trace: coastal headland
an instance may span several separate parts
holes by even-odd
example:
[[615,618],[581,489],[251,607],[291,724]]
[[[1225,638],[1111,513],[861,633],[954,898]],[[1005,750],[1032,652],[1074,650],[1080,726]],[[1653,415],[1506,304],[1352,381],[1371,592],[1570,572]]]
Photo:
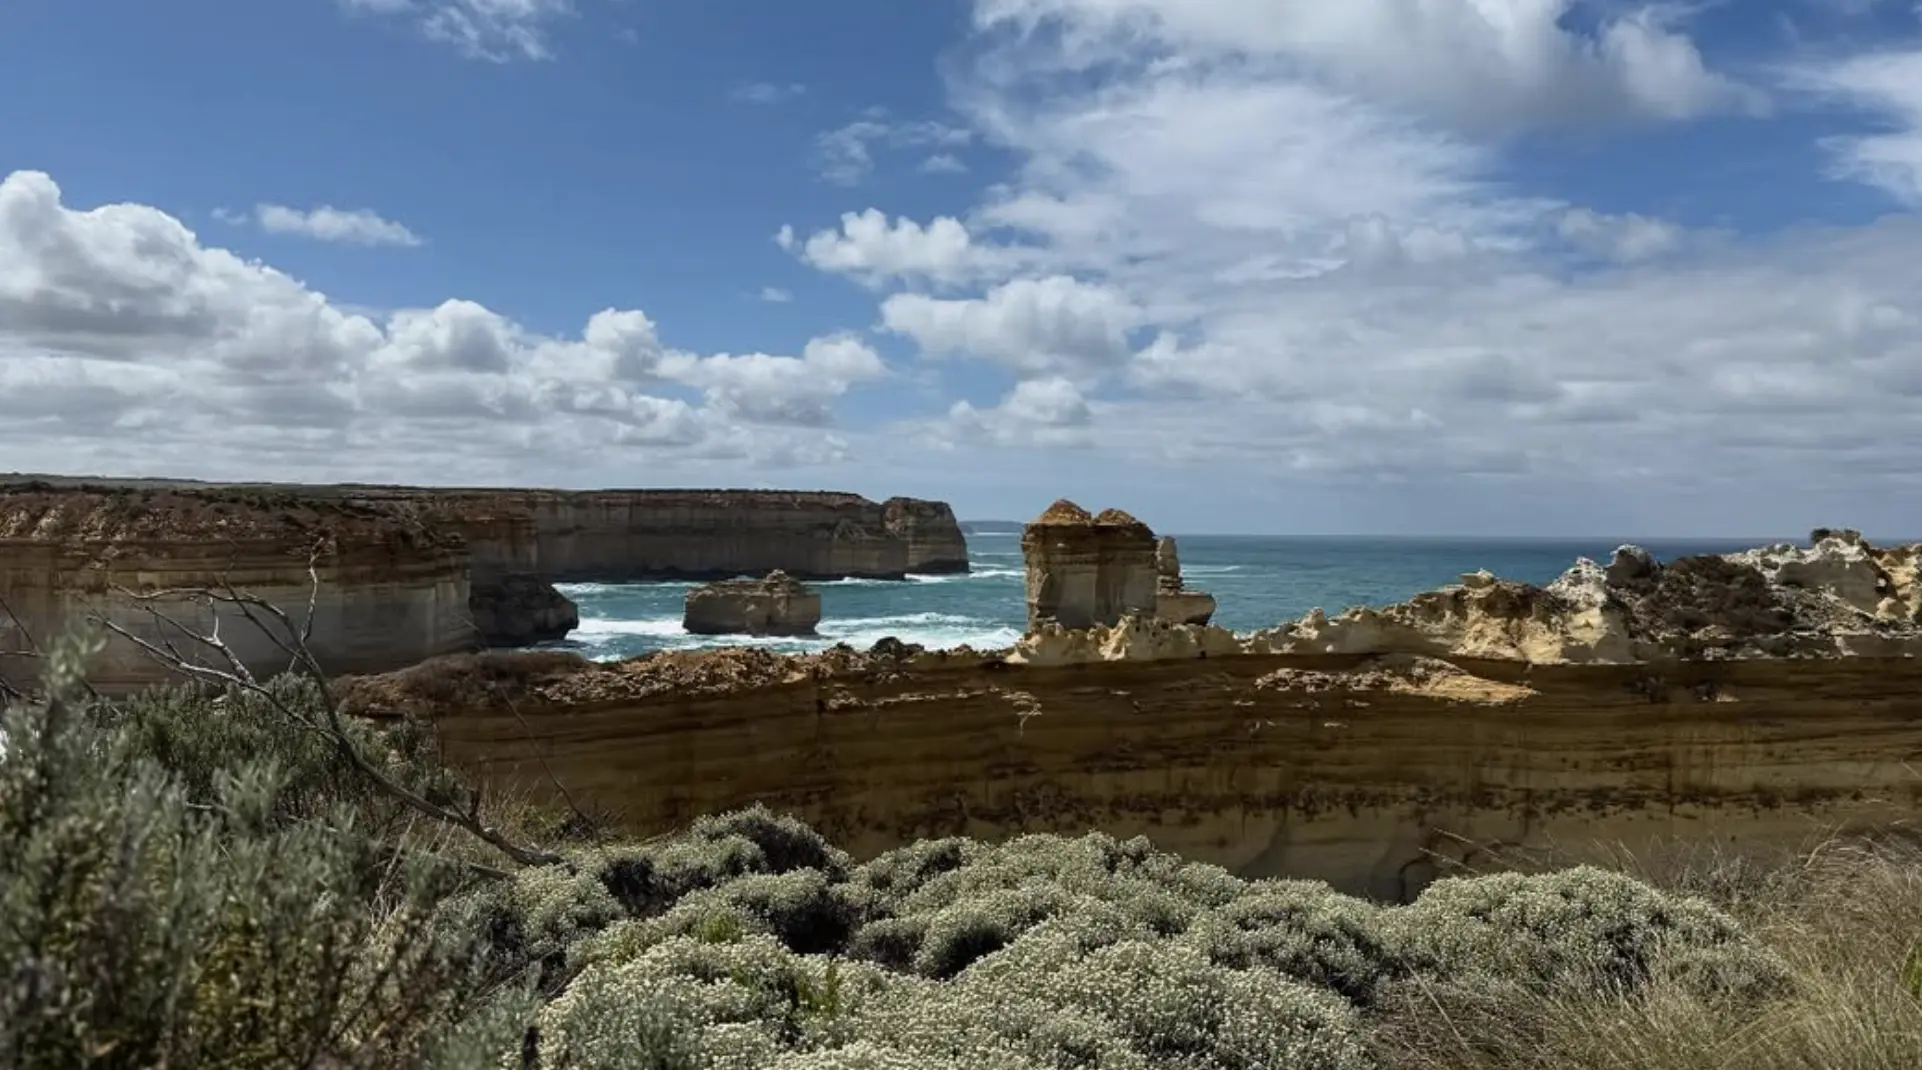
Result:
[[[402,668],[431,656],[561,637],[578,621],[572,607],[551,584],[761,576],[779,570],[799,579],[886,578],[967,571],[966,543],[947,504],[900,497],[881,502],[837,492],[676,489],[574,491],[345,485],[229,484],[0,475],[0,676],[31,675],[30,643],[96,614],[152,637],[172,629],[155,611],[191,627],[209,620],[191,599],[150,595],[230,584],[303,614],[313,596],[313,650],[330,672],[377,672]],[[121,642],[110,648],[98,686],[137,686],[164,678],[143,654]],[[285,654],[259,638],[229,634],[248,665],[286,664]]]
[[[1028,532],[1028,632],[1005,650],[925,650],[895,642],[795,656],[745,648],[668,652],[601,664],[564,652],[479,652],[465,608],[484,553],[502,575],[697,575],[772,560],[785,537],[816,562],[790,574],[879,574],[966,562],[952,513],[939,503],[877,504],[850,496],[707,491],[586,493],[121,486],[14,485],[1,498],[1,647],[56,630],[85,595],[137,627],[147,606],[123,593],[227,581],[317,618],[314,639],[349,711],[369,718],[431,720],[445,756],[501,790],[566,797],[643,835],[670,832],[702,815],[757,803],[796,814],[861,857],[925,837],[1103,830],[1256,876],[1318,877],[1343,890],[1402,900],[1455,868],[1538,853],[1562,861],[1700,848],[1790,850],[1833,833],[1891,828],[1913,818],[1922,799],[1922,546],[1875,547],[1850,530],[1819,530],[1805,543],[1659,562],[1630,546],[1539,587],[1477,572],[1399,604],[1305,617],[1246,634],[1158,616],[1156,542],[1132,517],[1057,502]],[[671,559],[657,535],[619,536],[646,503],[703,546]],[[158,667],[124,651],[95,682],[125,688],[154,680]],[[766,507],[786,534],[713,532],[749,504]]]

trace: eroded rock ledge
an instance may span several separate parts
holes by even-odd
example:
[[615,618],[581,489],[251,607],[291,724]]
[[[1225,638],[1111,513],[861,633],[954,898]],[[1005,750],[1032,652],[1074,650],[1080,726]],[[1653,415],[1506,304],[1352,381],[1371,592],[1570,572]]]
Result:
[[[896,644],[798,657],[735,648],[594,664],[567,655],[452,658],[342,686],[355,710],[376,716],[420,715],[436,720],[449,756],[504,784],[551,793],[550,771],[579,802],[615,810],[638,833],[668,831],[703,813],[759,802],[795,812],[860,854],[950,832],[992,838],[1024,831],[1143,833],[1162,846],[1254,876],[1315,876],[1352,891],[1399,898],[1464,860],[1537,849],[1600,860],[1623,848],[1651,857],[1678,841],[1743,851],[1795,847],[1834,829],[1870,829],[1912,817],[1922,796],[1922,668],[1915,547],[1873,548],[1850,532],[1822,532],[1813,543],[1656,564],[1630,548],[1606,566],[1584,561],[1544,588],[1477,575],[1394,606],[1305,618],[1249,637],[1132,614],[1113,626],[1071,630],[1050,623],[1006,651],[924,651]],[[495,684],[515,694],[515,709],[500,706]]]

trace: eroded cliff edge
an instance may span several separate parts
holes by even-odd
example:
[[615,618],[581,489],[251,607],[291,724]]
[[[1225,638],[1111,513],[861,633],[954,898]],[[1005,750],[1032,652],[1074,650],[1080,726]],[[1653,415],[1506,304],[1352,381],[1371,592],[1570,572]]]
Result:
[[1851,532],[1820,533],[1812,544],[1658,564],[1627,548],[1606,566],[1584,560],[1547,588],[1478,575],[1395,606],[1305,618],[1249,637],[1135,614],[1108,628],[1038,627],[1011,650],[923,652],[891,646],[797,658],[747,650],[663,654],[598,666],[561,654],[449,659],[343,687],[358,712],[432,717],[450,757],[500,782],[540,793],[560,782],[581,804],[613,810],[638,833],[666,831],[700,814],[759,801],[797,813],[860,854],[930,835],[1100,830],[1134,836],[1256,876],[1312,876],[1379,897],[1406,896],[1445,869],[1493,850],[1555,849],[1562,857],[1603,857],[1622,847],[1650,856],[1679,841],[1739,848],[1796,846],[1833,829],[1867,829],[1914,816],[1922,793],[1922,625],[1918,625],[1917,547],[1873,548]]
[[[312,621],[309,647],[331,673],[380,671],[476,646],[477,635],[469,609],[467,551],[461,540],[408,508],[272,492],[26,485],[0,489],[0,676],[19,684],[37,678],[36,650],[94,617],[111,621],[147,641],[225,669],[224,656],[189,638],[188,631],[207,634],[214,626],[214,608],[186,590],[233,587],[283,608],[301,627]],[[105,692],[122,691],[169,677],[135,645],[115,638],[95,662],[92,683]],[[221,611],[220,637],[243,663],[260,675],[286,668],[288,654],[229,607]]]
[[[479,645],[518,645],[562,637],[579,622],[575,606],[550,586],[557,582],[763,575],[778,570],[804,578],[900,578],[911,572],[967,571],[966,543],[947,504],[899,497],[883,503],[835,492],[692,490],[564,491],[445,489],[358,485],[319,486],[0,476],[0,597],[13,612],[0,611],[0,674],[17,681],[36,675],[24,652],[110,604],[151,626],[154,617],[118,590],[208,586],[226,582],[290,611],[304,610],[315,578],[308,575],[308,554],[318,540],[333,548],[317,570],[320,605],[315,652],[336,672],[382,672]],[[118,641],[102,685],[126,690],[168,677]]]

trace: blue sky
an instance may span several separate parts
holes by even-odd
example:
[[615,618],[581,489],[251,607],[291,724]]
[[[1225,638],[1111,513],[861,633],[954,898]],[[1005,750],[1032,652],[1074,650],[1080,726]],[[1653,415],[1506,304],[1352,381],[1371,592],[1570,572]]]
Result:
[[1819,523],[1922,535],[1922,225],[1922,20],[1906,0],[1754,0],[1643,5],[1609,0],[977,0],[675,3],[664,0],[13,0],[0,20],[0,369],[0,469],[261,478],[606,485],[781,485],[948,498],[966,515],[1025,517],[1062,494],[1188,531],[1793,535]]

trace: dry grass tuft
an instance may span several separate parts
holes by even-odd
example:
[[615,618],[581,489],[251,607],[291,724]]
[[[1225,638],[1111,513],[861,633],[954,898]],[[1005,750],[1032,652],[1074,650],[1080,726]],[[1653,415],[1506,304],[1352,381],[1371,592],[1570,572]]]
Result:
[[1582,989],[1541,992],[1507,984],[1446,988],[1415,980],[1397,987],[1380,1002],[1374,1041],[1382,1066],[1393,1070],[1911,1070],[1922,1063],[1922,843],[1911,837],[1887,836],[1873,840],[1834,838],[1800,857],[1766,867],[1703,849],[1653,870],[1626,860],[1621,868],[1664,889],[1706,897],[1728,912],[1787,966],[1791,984],[1784,990],[1751,1003],[1719,999],[1681,977],[1659,976],[1629,992],[1600,982]]

